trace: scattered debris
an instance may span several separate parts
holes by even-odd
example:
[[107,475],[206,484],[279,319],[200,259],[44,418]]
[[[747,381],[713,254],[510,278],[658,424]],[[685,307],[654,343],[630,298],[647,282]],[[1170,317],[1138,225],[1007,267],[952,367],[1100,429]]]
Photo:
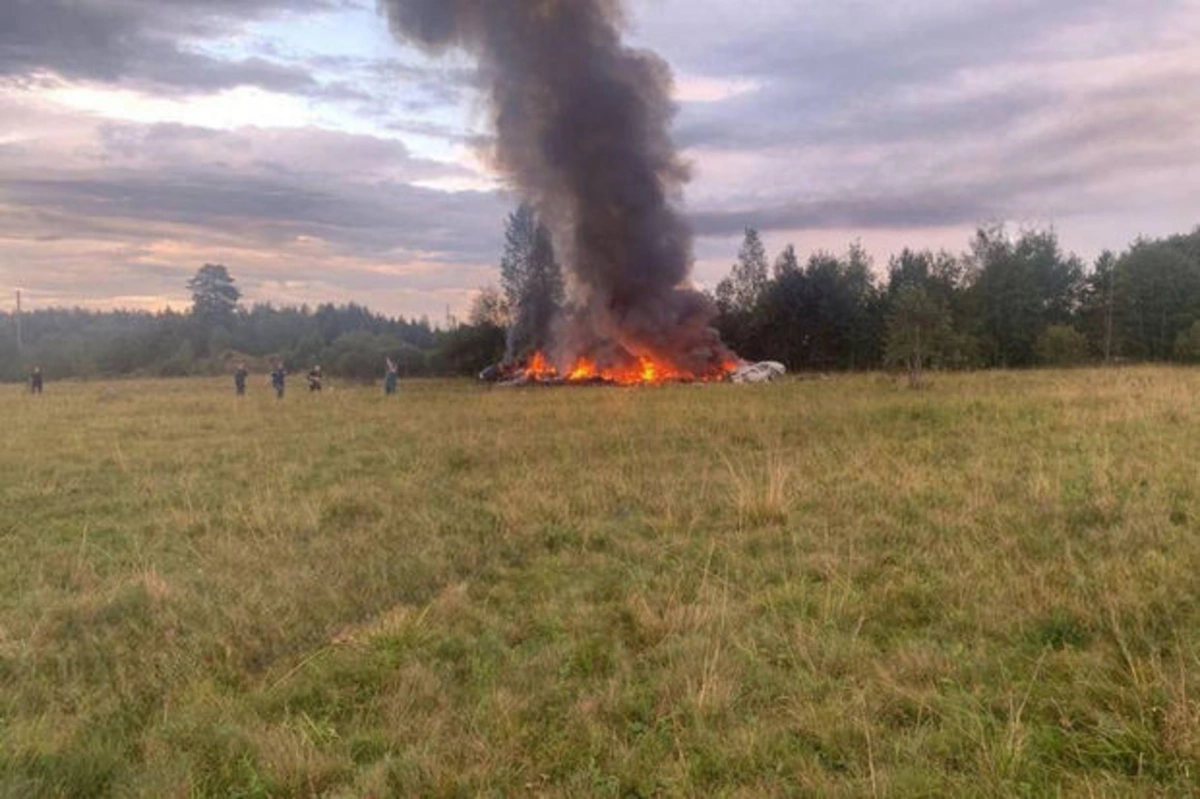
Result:
[[770,361],[755,363],[744,363],[731,373],[729,380],[737,384],[749,384],[773,382],[783,377],[787,372],[786,367],[781,363]]

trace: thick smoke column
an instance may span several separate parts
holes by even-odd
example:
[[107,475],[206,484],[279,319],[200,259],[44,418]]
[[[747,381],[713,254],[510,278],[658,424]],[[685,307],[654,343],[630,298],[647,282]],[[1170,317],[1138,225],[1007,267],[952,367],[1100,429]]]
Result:
[[668,131],[673,113],[670,70],[658,56],[624,47],[619,31],[622,20],[620,0],[380,0],[395,34],[436,52],[455,46],[475,54],[490,100],[497,136],[495,164],[550,225],[569,273],[572,310],[559,335],[556,354],[563,359],[584,355],[612,360],[651,354],[701,375],[730,356],[708,325],[716,313],[704,296],[682,286],[692,264],[692,233],[675,206],[688,175]]

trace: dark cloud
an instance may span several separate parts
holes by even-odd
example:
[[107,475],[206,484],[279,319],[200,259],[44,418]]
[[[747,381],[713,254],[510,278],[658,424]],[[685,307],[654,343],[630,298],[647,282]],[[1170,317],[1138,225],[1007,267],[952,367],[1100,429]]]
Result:
[[861,181],[840,193],[809,189],[809,198],[739,206],[695,213],[697,227],[703,234],[726,235],[749,225],[764,229],[863,228],[921,228],[974,224],[983,220],[1016,217],[1032,212],[1062,216],[1114,209],[1137,200],[1119,187],[1106,192],[1105,184],[1141,175],[1159,175],[1169,181],[1178,167],[1200,164],[1200,141],[1190,134],[1200,123],[1200,81],[1181,82],[1181,93],[1168,100],[1141,93],[1133,86],[1096,94],[1084,107],[1062,106],[1043,128],[1019,135],[979,131],[971,144],[940,153],[924,152],[925,166],[897,157],[873,182]]
[[[504,207],[495,194],[484,192],[445,192],[401,183],[318,187],[299,181],[256,175],[178,173],[162,175],[113,172],[101,178],[35,178],[4,181],[4,201],[31,211],[46,210],[38,236],[61,238],[108,233],[120,237],[129,236],[130,224],[141,224],[154,231],[164,224],[212,231],[222,236],[236,236],[249,245],[267,248],[284,246],[306,238],[329,242],[340,253],[363,257],[382,257],[400,251],[449,262],[490,258],[495,252]],[[491,238],[483,234],[490,227],[496,230]]]
[[[799,6],[790,0],[763,0],[745,14],[725,0],[666,0],[659,11],[647,10],[642,30],[678,70],[694,74],[753,78],[789,89],[795,97],[828,98],[840,102],[871,100],[900,86],[944,81],[960,71],[997,64],[1037,62],[1104,54],[1110,44],[1145,44],[1146,36],[1190,1],[1164,0],[1149,7],[1139,0],[1061,0],[1052,4],[1034,0],[979,0],[969,3],[945,0],[900,4],[871,0],[867,2]],[[1092,37],[1073,43],[1063,41],[1064,30],[1096,27],[1104,32],[1101,44]]]
[[[752,17],[745,30],[689,37],[704,20],[667,39],[677,61],[694,75],[748,85],[725,99],[684,104],[677,135],[692,149],[703,198],[694,217],[702,234],[727,235],[749,224],[769,229],[923,228],[974,224],[983,220],[1034,215],[1058,218],[1154,201],[1113,184],[1126,180],[1168,186],[1179,170],[1200,166],[1200,149],[1191,134],[1200,122],[1200,62],[1195,51],[1166,45],[1174,25],[1188,18],[1185,0],[1146,5],[1128,0],[1067,0],[1061,3],[999,2],[941,4],[935,0],[897,14],[892,6],[808,14],[768,0],[763,10],[769,24],[758,26]],[[729,158],[748,166],[741,176],[716,167]],[[691,13],[702,16],[725,4],[702,1]],[[842,13],[859,15],[852,26]]]
[[[987,132],[1062,99],[1059,93],[1032,81],[1018,90],[990,91],[985,86],[953,102],[939,101],[937,95],[956,82],[978,79],[986,70],[1134,52],[1127,40],[1131,31],[1166,23],[1182,6],[1182,0],[1146,5],[1132,0],[1063,0],[1050,4],[1028,0],[956,4],[941,11],[896,19],[864,13],[856,24],[843,29],[805,30],[805,12],[795,11],[788,24],[753,32],[750,40],[727,36],[699,42],[671,41],[679,47],[681,62],[701,74],[754,80],[758,88],[720,103],[686,105],[677,131],[687,146],[732,149],[769,149],[785,142],[817,142],[848,137],[895,140],[896,136]],[[1071,29],[1098,27],[1083,45],[1066,41]],[[1137,41],[1141,51],[1154,48],[1154,41]],[[825,24],[849,22],[838,18]]]
[[68,79],[94,81],[171,91],[202,92],[247,85],[283,92],[315,92],[321,89],[306,69],[257,58],[227,60],[204,54],[195,43],[235,33],[249,21],[283,13],[309,13],[338,8],[338,0],[123,0],[5,0],[0,5],[0,76],[18,78],[39,73],[52,73]]
[[[0,242],[18,271],[0,264],[0,281],[26,286],[45,303],[87,303],[106,295],[115,304],[161,303],[163,297],[183,300],[185,280],[198,263],[216,259],[229,264],[253,299],[292,302],[358,299],[390,312],[441,312],[447,304],[464,307],[469,290],[492,280],[509,198],[491,190],[445,191],[415,183],[443,180],[479,180],[470,170],[413,156],[400,141],[314,129],[219,131],[186,126],[94,123],[89,134],[69,141],[37,140],[0,145]],[[38,124],[72,126],[71,118],[57,111]],[[87,124],[83,118],[72,120],[77,129]]]
[[[731,235],[748,225],[764,230],[929,228],[973,225],[984,221],[1038,216],[1056,218],[1129,208],[1146,203],[1146,198],[1121,187],[1120,180],[1150,174],[1170,182],[1180,164],[1200,164],[1200,142],[1152,138],[1161,135],[1156,128],[1137,130],[1138,120],[1122,119],[1121,115],[1097,115],[1028,140],[997,148],[971,167],[963,163],[969,155],[957,155],[957,163],[945,169],[930,168],[921,180],[893,179],[879,185],[858,185],[840,192],[822,192],[813,197],[697,211],[692,218],[700,235]],[[1166,203],[1171,199],[1164,194],[1157,199]]]
[[967,224],[999,216],[987,196],[943,191],[930,191],[919,196],[905,195],[843,197],[791,202],[755,208],[745,207],[722,211],[695,212],[691,217],[697,233],[703,236],[727,236],[737,234],[748,226],[761,230],[780,230],[933,227]]
[[45,237],[128,236],[131,224],[184,226],[239,238],[253,246],[276,247],[304,239],[320,240],[344,255],[380,257],[399,250],[449,262],[488,258],[495,252],[504,205],[492,192],[449,192],[413,185],[412,181],[471,177],[466,169],[412,157],[400,141],[317,130],[245,130],[228,132],[173,125],[104,124],[97,128],[93,152],[86,160],[77,153],[71,169],[55,168],[56,152],[0,151],[0,201],[38,216],[41,221],[25,234]]

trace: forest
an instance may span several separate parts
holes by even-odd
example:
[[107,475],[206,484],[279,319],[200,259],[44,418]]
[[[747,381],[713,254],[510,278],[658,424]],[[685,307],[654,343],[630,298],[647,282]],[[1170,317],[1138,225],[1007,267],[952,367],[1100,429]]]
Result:
[[[1064,250],[1054,229],[1011,230],[993,226],[979,228],[963,253],[906,249],[877,265],[858,243],[841,253],[814,251],[804,260],[790,244],[772,260],[756,230],[748,229],[729,274],[710,293],[719,312],[716,323],[725,341],[745,359],[780,361],[793,371],[868,370],[889,367],[948,369],[1015,368],[1121,362],[1200,362],[1200,226],[1188,234],[1136,241],[1120,253],[1104,252],[1091,264]],[[394,359],[404,377],[470,375],[506,356],[518,357],[542,346],[553,316],[567,311],[563,278],[547,231],[529,208],[510,214],[498,285],[481,289],[464,321],[392,318],[356,304],[282,307],[263,302],[245,306],[231,270],[220,264],[203,265],[188,284],[194,303],[189,311],[135,312],[56,308],[0,314],[0,380],[19,381],[37,364],[50,379],[218,374],[245,360],[253,370],[281,360],[292,371],[320,363],[333,376],[364,381],[378,376],[385,358]]]

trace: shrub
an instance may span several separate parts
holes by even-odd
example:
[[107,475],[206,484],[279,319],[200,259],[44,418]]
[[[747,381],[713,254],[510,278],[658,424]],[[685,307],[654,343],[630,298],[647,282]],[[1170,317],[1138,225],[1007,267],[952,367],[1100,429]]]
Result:
[[1036,343],[1036,352],[1039,363],[1052,366],[1064,366],[1075,365],[1088,361],[1089,352],[1086,338],[1072,327],[1065,325],[1051,325],[1039,337]]
[[1179,334],[1175,343],[1174,354],[1176,360],[1187,363],[1200,363],[1200,320],[1193,323],[1190,327]]

